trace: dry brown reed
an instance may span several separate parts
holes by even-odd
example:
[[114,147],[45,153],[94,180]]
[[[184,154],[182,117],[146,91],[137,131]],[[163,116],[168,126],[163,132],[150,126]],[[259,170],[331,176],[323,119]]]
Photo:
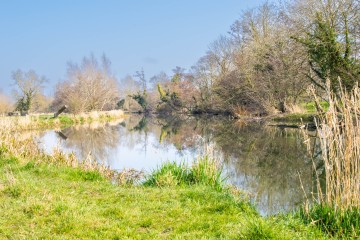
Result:
[[288,112],[291,113],[299,113],[301,114],[306,113],[306,109],[302,106],[298,104],[289,104],[287,107]]
[[95,112],[82,113],[77,115],[67,114],[63,114],[57,118],[52,118],[52,115],[37,114],[33,114],[25,116],[7,117],[0,117],[0,128],[6,128],[18,131],[39,129],[60,127],[67,124],[90,124],[90,123],[94,124],[97,122],[110,122],[116,121],[117,123],[124,121],[124,112],[121,110],[114,110],[110,111]]
[[[340,210],[352,209],[354,207],[360,208],[360,114],[360,90],[357,85],[353,90],[348,92],[341,88],[336,96],[333,92],[327,90],[327,97],[329,101],[329,108],[327,112],[319,111],[319,117],[316,121],[318,138],[320,142],[322,157],[325,167],[325,192],[321,192],[321,186],[317,187],[318,191],[319,201],[322,204],[326,204]],[[315,90],[312,88],[311,92],[315,95]],[[328,83],[328,89],[330,88]]]
[[124,118],[124,112],[121,110],[113,110],[109,111],[104,111],[98,112],[100,111],[94,111],[85,113],[81,113],[76,115],[69,115],[76,123],[93,121],[97,121],[105,119],[116,119],[123,120]]

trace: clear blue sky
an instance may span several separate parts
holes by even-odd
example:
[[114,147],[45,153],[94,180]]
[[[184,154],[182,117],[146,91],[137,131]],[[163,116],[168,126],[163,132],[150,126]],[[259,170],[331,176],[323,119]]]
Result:
[[93,53],[99,58],[104,52],[112,62],[112,69],[118,79],[143,68],[148,78],[161,71],[169,72],[176,66],[188,68],[196,62],[206,51],[209,44],[221,34],[226,34],[230,26],[240,15],[242,11],[259,5],[263,0],[134,0],[2,0],[0,4],[0,54],[1,58],[0,69],[0,87],[6,92],[10,92],[11,72],[17,69],[27,70],[32,69],[49,79],[47,90],[50,94],[55,83],[65,77],[67,61],[80,62],[83,56]]

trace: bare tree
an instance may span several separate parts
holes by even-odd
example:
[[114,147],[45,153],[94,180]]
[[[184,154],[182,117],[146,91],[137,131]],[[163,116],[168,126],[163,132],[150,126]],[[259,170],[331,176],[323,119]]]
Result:
[[7,96],[3,93],[2,92],[0,88],[0,115],[2,115],[12,110],[12,105],[8,96]]
[[[236,72],[241,74],[237,79],[245,79],[254,92],[258,93],[259,99],[263,106],[269,112],[275,109],[285,112],[287,103],[295,104],[304,91],[307,87],[305,74],[308,70],[308,63],[305,49],[290,38],[293,29],[289,28],[289,18],[280,7],[272,4],[266,3],[259,7],[245,12],[240,19],[233,24],[230,32],[238,46],[238,48],[234,55],[234,63],[236,66]],[[228,75],[221,84],[226,84],[230,79]]]
[[142,71],[136,71],[135,75],[133,76],[136,77],[138,80],[138,82],[141,87],[141,91],[138,91],[138,92],[131,95],[129,96],[134,100],[141,106],[142,110],[145,114],[148,114],[151,110],[151,105],[149,104],[149,100],[147,90],[147,81],[145,77],[145,74],[143,69],[140,70]]
[[143,69],[143,67],[140,71],[136,71],[135,75],[133,76],[138,79],[138,81],[142,88],[142,91],[145,92],[147,91],[147,81],[145,77],[145,73]]
[[89,57],[84,57],[80,65],[72,63],[68,63],[67,72],[67,79],[64,81],[59,83],[56,88],[55,101],[55,105],[59,106],[65,104],[69,106],[69,111],[76,113],[97,110],[105,110],[114,109],[119,98],[119,92],[117,82],[110,69],[111,64],[108,58],[104,54],[99,64],[98,60],[92,55]]
[[209,47],[208,55],[216,65],[217,70],[219,77],[225,76],[229,71],[234,70],[233,59],[234,54],[233,54],[236,48],[233,41],[229,38],[225,36],[221,35],[218,39],[211,43]]
[[30,110],[33,112],[38,112],[45,113],[51,111],[51,106],[53,102],[53,97],[50,97],[43,94],[37,94],[34,99],[34,103],[31,108]]
[[12,73],[12,78],[14,81],[15,88],[14,93],[17,100],[16,109],[22,112],[28,112],[34,104],[35,97],[41,93],[44,87],[43,85],[47,80],[44,76],[40,76],[33,70],[29,70],[28,72],[24,72],[19,69]]
[[161,73],[157,74],[150,78],[150,82],[153,86],[151,87],[155,89],[157,85],[158,84],[165,85],[169,83],[170,81],[170,77],[164,72],[159,72]]

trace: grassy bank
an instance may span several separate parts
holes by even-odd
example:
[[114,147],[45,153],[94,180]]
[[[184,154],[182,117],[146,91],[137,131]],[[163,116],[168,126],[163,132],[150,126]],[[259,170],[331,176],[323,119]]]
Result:
[[[163,166],[147,176],[143,184],[134,185],[126,173],[116,174],[112,171],[100,165],[85,162],[79,163],[74,156],[56,152],[51,156],[43,154],[31,139],[20,139],[17,132],[12,132],[8,129],[1,129],[0,137],[0,239],[116,239],[219,239],[318,239],[323,237],[323,233],[312,226],[304,224],[298,219],[278,217],[264,218],[259,215],[245,197],[239,191],[225,186],[216,163],[206,158],[196,162],[191,166],[168,164]],[[117,180],[119,184],[115,184],[109,180]]]
[[[310,122],[314,122],[314,118],[318,116],[318,112],[317,111],[315,102],[306,102],[308,103],[303,103],[298,105],[298,106],[292,108],[289,113],[286,113],[270,117],[271,120],[277,122],[291,123]],[[328,111],[329,107],[329,103],[324,101],[323,101],[319,103],[319,105],[324,111]]]
[[359,212],[354,211],[344,212],[335,211],[331,205],[329,209],[315,206],[309,209],[304,209],[294,214],[265,217],[260,216],[242,192],[226,185],[221,173],[221,164],[208,158],[199,159],[189,166],[182,164],[167,163],[147,175],[142,183],[138,183],[138,173],[132,171],[117,173],[93,162],[78,161],[73,154],[68,155],[55,151],[51,156],[43,154],[32,139],[18,138],[21,133],[15,124],[0,128],[0,239],[158,239],[319,239],[351,237],[355,238],[359,236]]
[[310,226],[305,225],[294,219],[270,218],[265,219],[259,216],[248,202],[241,195],[229,190],[220,190],[202,183],[168,185],[128,186],[121,186],[112,184],[96,171],[84,170],[64,166],[22,161],[16,158],[6,158],[2,155],[0,167],[1,174],[0,195],[0,238],[23,239],[35,238],[54,239],[92,239],[96,238],[109,239],[207,239],[211,238],[236,239],[318,239],[324,237],[319,231]]

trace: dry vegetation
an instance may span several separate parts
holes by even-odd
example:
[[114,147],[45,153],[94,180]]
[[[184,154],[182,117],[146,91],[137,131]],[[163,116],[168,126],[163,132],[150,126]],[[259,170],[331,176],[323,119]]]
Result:
[[0,94],[0,116],[5,114],[12,110],[13,107],[8,97],[1,93]]
[[[141,177],[143,173],[131,170],[118,173],[99,163],[90,155],[86,158],[80,160],[76,158],[74,154],[65,154],[58,149],[54,149],[53,154],[49,155],[46,154],[40,150],[36,142],[32,137],[31,134],[24,137],[24,130],[43,128],[45,120],[41,120],[41,115],[36,116],[16,117],[6,117],[0,118],[0,156],[9,156],[14,157],[26,162],[30,159],[34,160],[36,164],[46,163],[52,165],[68,166],[82,169],[88,171],[94,171],[99,173],[105,177],[116,181],[120,184],[126,184],[135,181]],[[123,118],[124,116],[122,111],[118,110],[117,111],[101,112],[95,112],[84,114],[77,118],[74,118],[73,123],[88,123],[89,120],[94,121],[106,120]],[[54,123],[51,124],[52,127],[61,126],[60,120],[56,119]]]
[[82,113],[78,115],[68,114],[63,114],[56,118],[53,118],[53,115],[39,114],[33,114],[25,116],[13,117],[0,117],[0,127],[6,128],[12,131],[17,131],[35,129],[54,128],[58,128],[71,125],[78,124],[88,124],[90,123],[95,124],[98,122],[105,122],[115,120],[123,120],[125,116],[123,110],[114,110],[110,111],[101,111],[103,112],[94,111],[86,113]]
[[317,122],[319,139],[321,148],[322,157],[325,163],[324,169],[326,178],[325,193],[321,192],[321,186],[318,187],[320,202],[328,204],[332,206],[336,209],[342,209],[360,208],[360,114],[360,88],[356,86],[350,93],[343,90],[339,91],[338,97],[329,91],[328,93],[329,105],[329,109],[318,118],[320,118]]
[[[315,202],[310,206],[306,205],[299,213],[302,219],[307,223],[311,223],[319,226],[322,230],[335,237],[342,238],[349,238],[358,239],[360,235],[360,127],[360,89],[356,84],[352,91],[347,92],[343,89],[341,83],[338,85],[340,90],[335,94],[330,91],[330,82],[328,82],[327,89],[328,89],[329,109],[325,112],[319,109],[319,118],[316,122],[317,128],[317,136],[320,142],[321,154],[324,165],[322,172],[314,168],[317,179],[316,194],[314,197]],[[306,142],[310,145],[310,139],[305,134]],[[315,95],[315,89],[311,90]],[[316,103],[320,106],[319,102]]]

